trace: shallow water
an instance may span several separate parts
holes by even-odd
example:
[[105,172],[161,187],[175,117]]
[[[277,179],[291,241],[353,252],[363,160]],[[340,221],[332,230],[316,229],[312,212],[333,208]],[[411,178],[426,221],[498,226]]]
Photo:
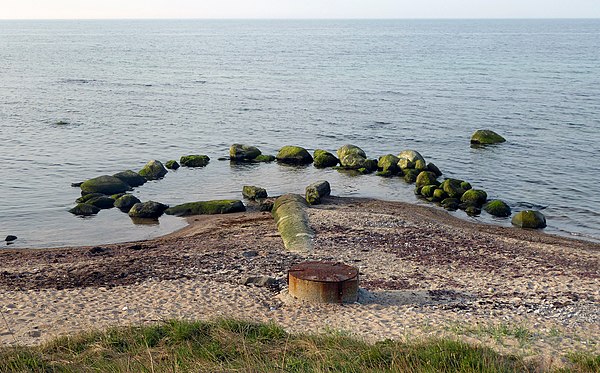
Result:
[[[335,195],[372,197],[418,203],[410,186],[398,179],[383,179],[373,175],[354,177],[331,170],[286,167],[276,164],[234,166],[216,159],[227,154],[230,143],[257,144],[267,155],[288,144],[333,151],[347,142],[361,146],[371,158],[413,147],[441,168],[447,177],[461,178],[508,202],[516,211],[530,207],[542,208],[548,222],[547,232],[600,240],[600,63],[600,20],[432,21],[195,21],[0,21],[0,159],[3,169],[0,179],[0,234],[13,234],[20,237],[12,247],[41,247],[115,242],[154,237],[186,225],[182,218],[164,217],[154,226],[137,226],[115,209],[82,220],[68,213],[79,193],[70,183],[127,169],[139,170],[149,159],[176,159],[185,154],[207,154],[213,159],[207,168],[172,171],[163,180],[146,184],[134,192],[141,200],[154,199],[168,204],[217,198],[240,198],[242,184],[265,186],[271,195],[287,192],[302,192],[307,183],[327,178]],[[478,128],[491,128],[508,139],[506,144],[479,149],[469,147],[469,136]],[[508,219],[492,219],[483,215],[478,220],[510,226]]]

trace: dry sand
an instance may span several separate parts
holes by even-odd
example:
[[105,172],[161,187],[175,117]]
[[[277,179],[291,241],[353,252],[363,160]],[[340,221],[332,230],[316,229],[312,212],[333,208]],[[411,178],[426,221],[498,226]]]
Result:
[[[316,234],[314,252],[307,254],[286,252],[270,214],[258,212],[192,218],[187,228],[156,240],[101,246],[36,250],[7,250],[0,252],[0,343],[4,345],[41,343],[55,336],[114,325],[129,325],[177,318],[209,320],[218,317],[232,317],[256,321],[274,321],[290,331],[314,331],[355,335],[372,341],[390,338],[413,341],[421,338],[447,336],[487,345],[503,353],[514,353],[544,361],[550,365],[560,365],[567,354],[576,351],[600,353],[600,245],[531,231],[473,223],[455,218],[439,209],[396,202],[332,197],[323,205],[309,209],[309,217]],[[359,303],[346,305],[314,305],[291,299],[286,292],[286,271],[292,265],[308,259],[333,260],[356,266],[360,269],[361,295]],[[278,284],[269,288],[243,285],[244,278],[255,275],[276,277]]]

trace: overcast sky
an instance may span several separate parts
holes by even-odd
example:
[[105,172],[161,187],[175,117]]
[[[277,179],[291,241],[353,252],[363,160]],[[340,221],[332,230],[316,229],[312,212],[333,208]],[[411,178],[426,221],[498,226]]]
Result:
[[0,19],[71,19],[124,18],[600,18],[600,0],[0,0]]

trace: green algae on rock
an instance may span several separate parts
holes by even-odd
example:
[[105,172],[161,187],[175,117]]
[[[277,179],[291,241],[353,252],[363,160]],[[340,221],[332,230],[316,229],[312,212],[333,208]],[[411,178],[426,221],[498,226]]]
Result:
[[484,211],[485,211],[491,215],[498,217],[507,217],[511,215],[511,209],[506,203],[501,200],[496,199],[490,201],[483,206]]
[[449,198],[455,198],[460,199],[465,192],[465,189],[460,185],[464,182],[462,180],[454,179],[449,178],[443,181],[440,186],[447,194]]
[[487,193],[482,190],[472,189],[469,190],[465,191],[461,197],[461,202],[466,204],[475,206],[479,207],[483,205],[487,199]]
[[167,170],[161,162],[157,160],[151,160],[137,173],[147,180],[157,180],[163,178],[168,172]]
[[330,185],[328,181],[322,180],[323,181],[318,181],[306,187],[305,192],[305,197],[307,202],[311,205],[321,204],[321,199],[330,195],[331,191]]
[[125,194],[115,200],[114,205],[115,207],[124,212],[129,212],[129,211],[133,206],[134,205],[141,202],[138,198],[130,194]]
[[182,216],[201,215],[223,214],[239,212],[244,212],[246,209],[243,203],[239,200],[212,200],[208,201],[200,201],[181,204],[167,209],[165,212],[168,215]]
[[241,162],[254,160],[262,154],[261,150],[254,146],[242,144],[231,144],[229,151],[230,156],[230,160],[235,161],[239,161]]
[[75,215],[84,216],[89,216],[97,214],[101,209],[95,206],[83,203],[79,203],[74,207],[69,210],[69,212]]
[[154,219],[158,219],[164,212],[169,206],[158,202],[152,201],[146,201],[148,202],[137,203],[132,206],[128,213],[129,216],[133,218]]
[[408,183],[412,183],[416,181],[418,176],[420,172],[418,170],[414,169],[408,169],[404,170],[404,180]]
[[520,228],[539,229],[546,227],[546,221],[545,217],[541,212],[534,210],[524,210],[526,211],[521,211],[515,214],[511,221],[512,224]]
[[180,164],[175,160],[169,160],[165,163],[165,167],[168,169],[177,170],[179,167],[180,169]]
[[459,207],[460,201],[456,198],[446,198],[441,201],[441,206],[445,209],[449,211],[456,211]]
[[272,155],[264,155],[262,154],[251,160],[251,162],[258,163],[266,163],[275,161],[276,157]]
[[109,209],[115,206],[114,205],[115,200],[107,196],[102,195],[104,196],[97,196],[86,201],[85,203],[91,205],[92,205],[101,209]]
[[268,197],[266,189],[260,187],[254,186],[243,186],[242,193],[243,197],[251,200],[255,200],[259,199],[266,198]]
[[314,162],[314,166],[318,168],[322,168],[333,167],[337,165],[339,161],[337,157],[336,157],[331,153],[325,150],[321,149],[316,149],[313,154]]
[[105,196],[105,194],[99,193],[88,193],[90,194],[86,194],[81,197],[77,198],[75,202],[78,203],[84,203],[91,199],[96,197]]
[[436,185],[426,185],[421,187],[420,194],[425,197],[432,197],[434,193],[434,191],[439,187]]
[[98,177],[87,180],[81,184],[80,188],[85,194],[94,193],[99,193],[107,195],[110,195],[123,192],[130,190],[131,187],[120,179],[113,176],[103,175]]
[[439,183],[436,176],[433,172],[429,171],[421,171],[417,176],[416,181],[416,185],[418,186],[435,185],[439,185]]
[[288,164],[304,165],[313,163],[313,158],[307,150],[298,146],[294,146],[288,145],[281,148],[276,156],[277,161]]
[[206,155],[188,155],[180,157],[180,162],[181,166],[188,167],[204,167],[209,164],[210,158]]
[[141,176],[137,173],[131,170],[127,170],[114,174],[113,176],[121,180],[127,184],[132,187],[137,187],[143,185],[147,180],[143,177]]
[[434,190],[432,198],[435,200],[433,201],[440,201],[444,200],[447,196],[446,192],[444,192],[441,188],[440,190],[439,188]]
[[423,156],[418,152],[414,150],[409,149],[401,151],[398,155],[399,160],[405,159],[414,164],[419,160],[420,160],[425,163],[425,160]]
[[507,140],[501,136],[493,131],[489,130],[477,130],[471,137],[471,144],[484,145],[501,143]]
[[382,175],[394,175],[398,173],[399,169],[398,164],[399,158],[392,154],[387,154],[379,158],[377,166],[380,171]]

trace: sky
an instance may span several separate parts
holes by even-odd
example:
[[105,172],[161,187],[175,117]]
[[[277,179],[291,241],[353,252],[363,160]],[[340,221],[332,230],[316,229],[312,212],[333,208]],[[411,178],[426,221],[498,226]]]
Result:
[[349,18],[600,18],[600,0],[0,0],[0,19],[72,19],[191,18]]

